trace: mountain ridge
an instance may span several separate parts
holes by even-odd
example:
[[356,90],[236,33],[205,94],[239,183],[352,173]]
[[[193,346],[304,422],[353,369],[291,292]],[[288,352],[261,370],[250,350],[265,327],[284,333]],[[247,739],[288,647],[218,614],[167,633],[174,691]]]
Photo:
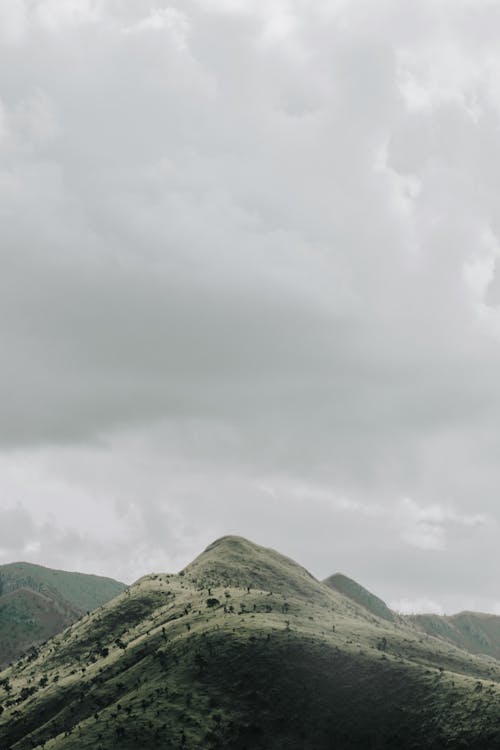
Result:
[[297,750],[435,748],[500,748],[500,662],[486,655],[475,656],[442,639],[428,635],[410,621],[387,621],[316,579],[291,559],[241,538],[228,537],[210,546],[178,574],[150,574],[0,674],[0,747],[15,750],[37,747],[49,750],[175,749],[206,750]]
[[394,622],[396,618],[395,613],[388,607],[384,601],[352,579],[341,573],[336,573],[323,580],[323,583],[333,589],[343,594],[367,609],[373,614],[389,621]]
[[16,659],[25,651],[53,636],[78,619],[86,612],[94,609],[112,598],[125,589],[125,585],[110,578],[53,569],[32,563],[18,562],[0,565],[0,667]]

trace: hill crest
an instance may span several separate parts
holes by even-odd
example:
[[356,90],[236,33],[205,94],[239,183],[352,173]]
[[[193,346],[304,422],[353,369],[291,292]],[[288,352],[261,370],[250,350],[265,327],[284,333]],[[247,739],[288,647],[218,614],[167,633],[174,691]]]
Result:
[[325,579],[323,583],[330,588],[339,592],[378,617],[391,622],[396,621],[396,616],[383,600],[372,593],[354,580],[343,574],[338,572]]
[[217,539],[206,547],[203,552],[181,571],[181,575],[186,575],[199,587],[233,586],[250,589],[257,589],[284,594],[293,594],[322,596],[322,585],[310,572],[290,558],[272,549],[259,545],[239,536],[228,535]]
[[249,748],[256,750],[328,750],[332,747],[414,748],[434,750],[438,747],[500,748],[500,662],[465,652],[445,640],[428,636],[408,620],[386,621],[315,578],[290,558],[239,537],[223,537],[210,545],[178,575],[150,574],[28,655],[0,675],[0,746],[21,750],[45,746],[51,750],[113,750],[117,747],[134,750],[139,747],[202,750]]

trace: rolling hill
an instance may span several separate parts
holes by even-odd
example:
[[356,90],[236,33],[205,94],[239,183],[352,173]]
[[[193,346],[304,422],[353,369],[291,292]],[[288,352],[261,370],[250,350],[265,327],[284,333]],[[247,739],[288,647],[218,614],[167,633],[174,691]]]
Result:
[[78,619],[85,613],[92,610],[108,601],[125,589],[125,585],[111,579],[78,573],[70,573],[23,562],[0,566],[0,667],[5,666],[31,647],[53,636]]
[[333,589],[346,596],[378,617],[393,622],[396,620],[396,615],[381,599],[350,578],[340,573],[337,573],[324,580],[324,584]]
[[455,615],[447,616],[429,614],[413,615],[409,619],[425,632],[430,635],[444,639],[453,644],[474,654],[485,654],[500,660],[500,616],[491,614],[471,612],[462,612]]
[[473,655],[444,640],[424,633],[414,622],[384,619],[327,585],[315,580],[307,571],[286,557],[237,537],[222,537],[177,575],[153,574],[146,576],[110,602],[97,609],[0,674],[0,745],[2,749],[97,750],[148,748],[275,750],[429,748],[500,748],[500,663],[487,655]]
[[343,594],[376,616],[394,622],[398,621],[413,625],[428,635],[442,639],[460,648],[473,654],[484,654],[500,660],[500,616],[492,614],[476,612],[461,612],[455,615],[419,614],[407,616],[399,615],[391,610],[384,601],[353,580],[342,574],[338,573],[325,579],[324,583],[331,588]]

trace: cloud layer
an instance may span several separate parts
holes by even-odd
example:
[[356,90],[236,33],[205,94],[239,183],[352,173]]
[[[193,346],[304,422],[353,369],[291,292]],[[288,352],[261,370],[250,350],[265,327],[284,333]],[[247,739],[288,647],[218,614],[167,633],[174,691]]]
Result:
[[402,10],[399,2],[281,0],[274,2],[199,0],[156,4],[102,0],[0,0],[0,337],[3,353],[0,374],[0,558],[26,557],[67,567],[85,567],[131,578],[153,567],[179,566],[218,533],[239,532],[292,553],[321,576],[340,568],[391,600],[436,601],[441,608],[495,607],[498,524],[500,377],[500,185],[498,9],[491,2],[428,0]]

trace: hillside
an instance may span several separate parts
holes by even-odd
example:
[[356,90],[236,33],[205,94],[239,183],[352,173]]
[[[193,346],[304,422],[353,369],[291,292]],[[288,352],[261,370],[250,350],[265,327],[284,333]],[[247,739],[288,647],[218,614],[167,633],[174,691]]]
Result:
[[452,644],[424,633],[411,622],[389,622],[315,579],[290,559],[235,536],[220,539],[177,575],[150,574],[124,592],[0,674],[0,747],[21,750],[35,747],[56,750],[166,748],[264,750],[301,750],[417,748],[500,748],[500,663],[486,656],[472,656]]
[[384,601],[370,592],[355,581],[340,573],[337,573],[324,580],[324,584],[346,596],[378,617],[389,621],[394,622],[396,618],[395,613],[390,610]]
[[105,603],[124,590],[125,585],[111,579],[90,575],[54,570],[28,563],[15,563],[0,566],[0,667],[5,666],[32,646],[50,638],[78,619],[85,613]]
[[451,616],[444,616],[429,614],[414,615],[409,618],[412,622],[428,634],[445,639],[449,642],[474,654],[485,654],[500,660],[500,616],[490,614],[471,612],[462,612]]
[[324,580],[324,584],[343,594],[376,616],[392,622],[400,621],[413,625],[428,635],[443,639],[459,648],[474,654],[483,654],[500,660],[500,616],[491,614],[472,612],[463,612],[453,615],[422,614],[406,616],[399,615],[388,608],[384,601],[353,580],[342,574],[337,573]]

